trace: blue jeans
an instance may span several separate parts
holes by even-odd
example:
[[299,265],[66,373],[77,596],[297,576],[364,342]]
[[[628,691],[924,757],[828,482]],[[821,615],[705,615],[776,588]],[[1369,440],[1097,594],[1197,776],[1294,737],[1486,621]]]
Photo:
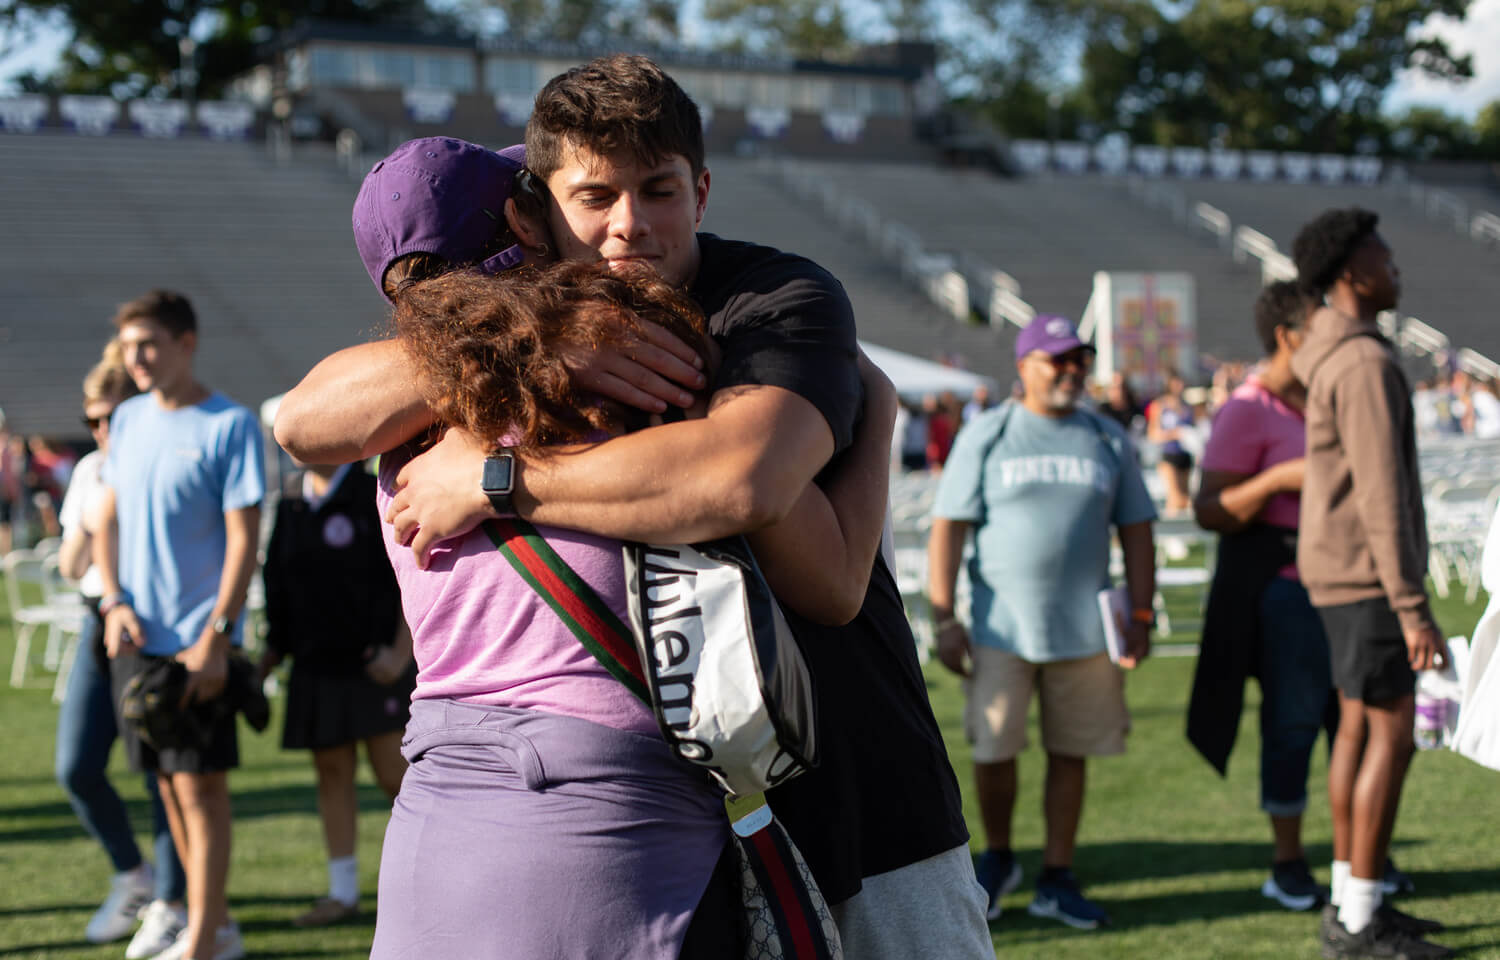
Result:
[[1337,725],[1337,699],[1332,685],[1329,647],[1321,620],[1299,581],[1278,576],[1265,588],[1260,605],[1260,659],[1257,666],[1262,695],[1260,715],[1261,751],[1261,808],[1273,817],[1299,816],[1306,807],[1309,760],[1320,729],[1327,728],[1330,742]]
[[[124,802],[105,775],[110,753],[118,734],[108,675],[100,669],[95,649],[98,625],[94,620],[82,636],[59,713],[55,760],[56,777],[85,830],[103,846],[117,873],[136,868],[142,861]],[[185,896],[185,877],[173,843],[155,774],[147,773],[144,779],[152,807],[156,873],[156,898],[178,902]]]

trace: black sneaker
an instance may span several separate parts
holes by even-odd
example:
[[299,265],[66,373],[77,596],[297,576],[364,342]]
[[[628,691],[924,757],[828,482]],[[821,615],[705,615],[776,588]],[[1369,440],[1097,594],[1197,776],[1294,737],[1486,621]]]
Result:
[[1343,960],[1347,958],[1371,958],[1375,960],[1443,960],[1453,954],[1450,949],[1424,940],[1397,929],[1377,913],[1368,926],[1356,934],[1349,933],[1335,916],[1321,945],[1322,956],[1328,960]]
[[1304,857],[1273,864],[1271,876],[1265,881],[1261,889],[1262,895],[1276,901],[1287,910],[1306,911],[1320,906],[1325,900],[1322,890],[1315,882]]
[[1383,917],[1386,923],[1413,936],[1422,936],[1443,931],[1446,926],[1440,921],[1416,917],[1401,911],[1387,903],[1382,903],[1377,909],[1377,915]]
[[1397,868],[1392,859],[1387,856],[1381,881],[1383,896],[1388,897],[1414,893],[1416,888],[1409,875]]

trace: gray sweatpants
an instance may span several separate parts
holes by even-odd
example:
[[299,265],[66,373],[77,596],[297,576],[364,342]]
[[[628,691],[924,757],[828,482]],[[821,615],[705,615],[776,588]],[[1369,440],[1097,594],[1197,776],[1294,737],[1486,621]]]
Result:
[[886,873],[864,878],[861,892],[830,909],[839,931],[846,960],[993,960],[996,955],[985,917],[987,896],[977,880],[967,844]]

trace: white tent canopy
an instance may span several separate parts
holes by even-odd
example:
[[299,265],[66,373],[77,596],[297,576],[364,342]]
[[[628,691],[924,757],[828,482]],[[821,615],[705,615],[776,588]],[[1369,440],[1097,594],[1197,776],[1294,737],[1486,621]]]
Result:
[[891,379],[902,399],[910,403],[918,403],[924,395],[949,391],[966,401],[978,386],[984,386],[994,398],[997,394],[997,384],[994,378],[951,367],[860,340],[860,346],[874,363]]

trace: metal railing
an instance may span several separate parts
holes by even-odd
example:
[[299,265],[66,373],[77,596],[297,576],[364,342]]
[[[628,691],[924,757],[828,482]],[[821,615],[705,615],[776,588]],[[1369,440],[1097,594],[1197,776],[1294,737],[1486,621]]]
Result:
[[1190,225],[1212,234],[1219,240],[1221,246],[1232,246],[1232,228],[1230,219],[1227,213],[1204,202],[1198,202],[1193,205]]

